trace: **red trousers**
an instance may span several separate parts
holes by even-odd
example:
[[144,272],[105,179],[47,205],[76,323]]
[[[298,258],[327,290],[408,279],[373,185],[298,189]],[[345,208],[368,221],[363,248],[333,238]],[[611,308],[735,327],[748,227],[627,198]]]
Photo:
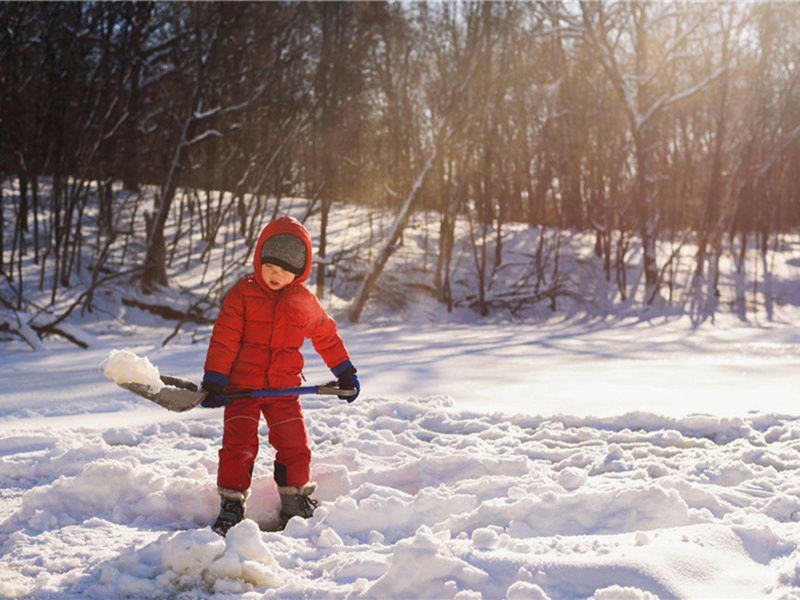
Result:
[[308,438],[299,399],[295,397],[233,400],[225,408],[223,442],[219,452],[218,487],[246,492],[250,487],[253,468],[259,449],[258,429],[262,413],[269,428],[268,441],[275,451],[274,478],[278,486],[300,486],[309,482],[311,453],[308,444]]

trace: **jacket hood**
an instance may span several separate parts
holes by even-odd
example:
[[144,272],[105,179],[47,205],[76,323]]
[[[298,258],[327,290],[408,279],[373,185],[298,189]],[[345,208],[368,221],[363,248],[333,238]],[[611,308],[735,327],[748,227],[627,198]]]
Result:
[[304,270],[287,288],[301,283],[307,279],[311,271],[312,255],[312,251],[311,238],[310,234],[303,224],[291,217],[285,216],[272,221],[262,230],[255,248],[253,259],[253,264],[255,279],[263,288],[269,290],[261,275],[261,265],[260,261],[261,249],[265,241],[271,237],[278,234],[290,234],[302,239],[306,247],[306,264]]

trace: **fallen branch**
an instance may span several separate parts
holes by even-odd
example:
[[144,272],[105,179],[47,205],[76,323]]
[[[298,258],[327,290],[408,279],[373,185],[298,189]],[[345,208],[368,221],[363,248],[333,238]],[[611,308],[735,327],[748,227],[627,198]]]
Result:
[[2,311],[0,314],[0,325],[12,332],[17,334],[30,345],[33,350],[41,351],[47,349],[32,327],[30,326],[26,315],[17,311]]
[[173,320],[182,320],[194,322],[200,324],[206,324],[214,322],[195,310],[195,305],[183,310],[160,304],[146,302],[133,298],[123,298],[122,303],[127,306],[141,309],[166,319]]
[[[64,338],[83,349],[88,349],[90,345],[77,336],[64,329],[51,325],[43,326],[31,325],[31,327],[40,337],[45,334],[53,334],[58,335]],[[47,349],[46,348],[42,343],[43,349]]]

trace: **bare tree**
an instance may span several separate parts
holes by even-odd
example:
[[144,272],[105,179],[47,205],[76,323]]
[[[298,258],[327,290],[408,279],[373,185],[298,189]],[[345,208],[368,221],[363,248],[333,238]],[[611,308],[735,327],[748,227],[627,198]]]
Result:
[[582,19],[578,25],[596,50],[598,59],[618,96],[627,119],[633,141],[636,170],[636,203],[639,214],[639,233],[642,244],[646,302],[651,303],[659,294],[659,271],[656,252],[658,214],[654,186],[660,170],[655,160],[657,121],[669,107],[698,93],[719,78],[726,69],[726,65],[697,81],[685,82],[678,77],[680,71],[677,67],[691,56],[691,41],[710,14],[703,6],[692,12],[690,4],[674,3],[664,4],[616,2],[612,4],[580,2]]

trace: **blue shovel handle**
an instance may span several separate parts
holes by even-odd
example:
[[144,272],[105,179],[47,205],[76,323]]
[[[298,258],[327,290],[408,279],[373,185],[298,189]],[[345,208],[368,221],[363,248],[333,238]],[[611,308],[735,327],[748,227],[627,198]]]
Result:
[[347,390],[339,388],[337,382],[333,381],[326,384],[277,389],[265,389],[225,394],[229,399],[254,398],[260,398],[314,394],[315,395],[326,395],[351,396],[356,394],[356,390]]

